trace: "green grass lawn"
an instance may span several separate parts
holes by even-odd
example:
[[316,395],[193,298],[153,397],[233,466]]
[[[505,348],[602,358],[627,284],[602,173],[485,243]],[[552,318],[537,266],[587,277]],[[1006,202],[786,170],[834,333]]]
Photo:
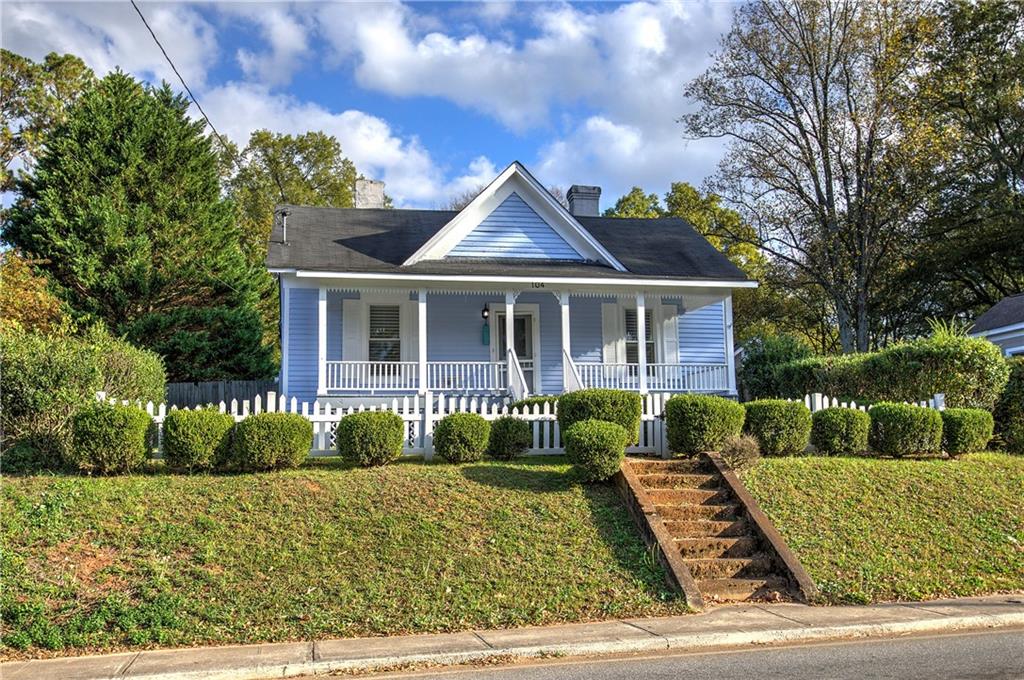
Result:
[[973,595],[1011,590],[1024,590],[1024,457],[990,453],[968,455],[956,460],[898,460],[810,457],[763,459],[742,475],[745,483],[799,557],[829,603],[857,603]]
[[210,476],[155,474],[105,478],[42,476],[4,478],[0,505],[3,653],[7,657],[162,646],[250,642],[439,631],[681,613],[686,607],[666,585],[663,570],[646,550],[612,485],[579,485],[560,457],[457,467],[409,462],[378,469],[346,469],[325,460],[298,470],[277,473]]

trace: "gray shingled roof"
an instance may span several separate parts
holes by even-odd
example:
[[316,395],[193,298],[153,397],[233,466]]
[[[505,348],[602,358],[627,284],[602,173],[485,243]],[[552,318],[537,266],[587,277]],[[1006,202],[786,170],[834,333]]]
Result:
[[463,260],[423,261],[411,266],[402,266],[403,262],[457,214],[453,211],[385,209],[343,209],[300,206],[280,206],[287,211],[287,243],[283,243],[282,225],[276,224],[271,236],[267,259],[268,268],[367,273],[494,274],[499,266],[501,272],[525,276],[624,276],[690,280],[747,280],[743,272],[712,246],[685,221],[677,218],[645,219],[577,217],[583,227],[630,271],[626,275],[602,264],[540,260]]
[[977,318],[973,326],[971,333],[977,333],[1015,324],[1024,323],[1024,292],[1004,298]]

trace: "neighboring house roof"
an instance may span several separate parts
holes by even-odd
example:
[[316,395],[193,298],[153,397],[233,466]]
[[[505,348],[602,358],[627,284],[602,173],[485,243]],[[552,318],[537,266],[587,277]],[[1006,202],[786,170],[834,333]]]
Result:
[[977,318],[971,330],[972,335],[1003,327],[1024,323],[1024,292],[1004,298]]
[[690,224],[679,218],[640,219],[595,217],[576,217],[581,226],[629,271],[624,274],[605,264],[546,260],[459,258],[451,257],[441,260],[422,260],[410,265],[402,265],[457,215],[458,211],[349,208],[342,209],[281,205],[287,212],[287,243],[283,243],[283,230],[279,219],[271,235],[267,259],[267,268],[360,273],[493,274],[499,264],[501,273],[526,276],[551,276],[640,277],[666,279],[747,281],[745,274],[702,237]]

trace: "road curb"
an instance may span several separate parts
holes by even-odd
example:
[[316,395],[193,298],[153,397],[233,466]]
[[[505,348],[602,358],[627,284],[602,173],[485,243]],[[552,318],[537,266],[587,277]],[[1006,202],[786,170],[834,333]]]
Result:
[[[367,672],[421,666],[442,666],[501,660],[528,659],[551,656],[575,657],[673,650],[709,651],[716,649],[767,646],[801,642],[819,642],[1024,626],[1024,610],[963,616],[924,614],[918,619],[818,626],[793,621],[790,625],[746,631],[737,628],[692,632],[657,632],[655,624],[665,624],[665,620],[613,621],[546,628],[415,636],[394,639],[374,638],[141,652],[89,657],[71,657],[0,664],[0,673],[6,680],[39,679],[95,680],[104,679],[175,680],[259,680],[338,672]],[[784,618],[763,607],[762,615]],[[502,638],[514,640],[501,645]]]

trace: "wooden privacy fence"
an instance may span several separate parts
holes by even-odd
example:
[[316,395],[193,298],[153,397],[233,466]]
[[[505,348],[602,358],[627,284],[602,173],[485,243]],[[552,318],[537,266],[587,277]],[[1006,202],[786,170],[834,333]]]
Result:
[[[312,422],[314,435],[311,444],[311,456],[336,456],[335,428],[342,417],[361,411],[392,411],[402,418],[405,429],[403,455],[422,455],[429,460],[433,453],[433,428],[439,420],[450,413],[475,413],[488,420],[510,415],[530,422],[532,427],[532,444],[528,452],[534,454],[564,454],[564,448],[556,410],[549,402],[519,409],[509,409],[508,400],[484,397],[447,396],[428,392],[424,397],[395,397],[373,405],[343,408],[320,402],[303,402],[269,391],[265,397],[257,396],[253,399],[222,401],[215,405],[221,412],[228,413],[238,422],[253,414],[264,412],[298,413]],[[639,442],[628,448],[626,453],[668,455],[667,432],[662,416],[665,402],[672,395],[666,394],[644,395]],[[165,404],[135,404],[147,411],[156,425],[158,451],[162,441],[163,424],[168,412],[178,407]],[[99,400],[127,404],[131,402],[109,398],[103,393],[97,393]]]
[[168,406],[176,406],[180,408],[202,406],[209,404],[229,403],[233,400],[252,400],[256,397],[276,389],[277,384],[275,379],[265,380],[239,380],[192,382],[182,382],[168,383],[166,387],[166,402]]

